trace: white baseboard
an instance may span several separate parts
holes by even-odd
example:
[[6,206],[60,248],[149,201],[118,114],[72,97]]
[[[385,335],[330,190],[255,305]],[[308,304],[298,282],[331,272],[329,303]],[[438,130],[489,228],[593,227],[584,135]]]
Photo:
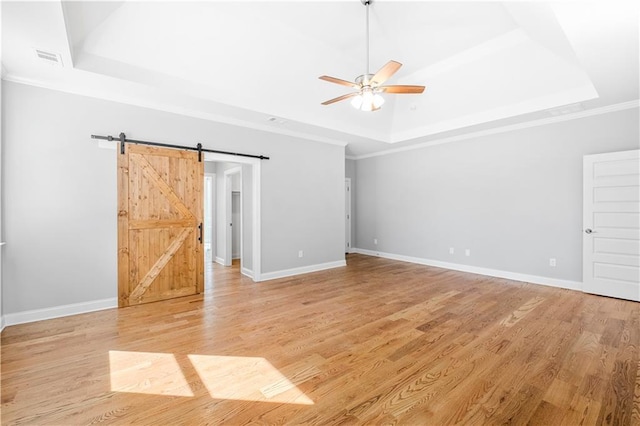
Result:
[[56,318],[113,308],[117,308],[117,298],[104,299],[66,305],[48,308],[32,310],[14,313],[5,314],[3,318],[6,326],[9,326],[26,323]]
[[261,274],[260,281],[270,280],[292,276],[296,275],[309,273],[340,267],[346,266],[346,260],[342,260],[340,261],[331,262],[320,264],[312,265],[290,269],[271,272],[263,273]]
[[6,324],[5,325],[5,320],[4,316],[0,316],[0,333],[1,333],[3,329],[4,329]]
[[225,266],[225,262],[224,259],[216,256],[214,260],[217,263],[221,265]]
[[253,270],[243,267],[241,269],[241,273],[246,276],[252,279],[253,279],[254,273],[253,275]]
[[356,248],[352,248],[352,252],[366,255],[373,256],[436,267],[483,275],[548,286],[574,290],[582,291],[582,283],[580,282],[526,274],[460,264],[407,256]]

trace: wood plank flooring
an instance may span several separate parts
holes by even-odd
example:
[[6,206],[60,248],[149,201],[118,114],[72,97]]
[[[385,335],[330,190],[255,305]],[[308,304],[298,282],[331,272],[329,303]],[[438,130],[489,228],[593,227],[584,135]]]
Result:
[[239,274],[237,267],[211,270],[205,295],[8,327],[2,332],[2,425],[47,424],[66,425],[103,423],[164,425],[197,424],[378,424],[445,425],[453,424],[640,425],[640,303],[358,255],[348,255],[348,267],[256,284]]

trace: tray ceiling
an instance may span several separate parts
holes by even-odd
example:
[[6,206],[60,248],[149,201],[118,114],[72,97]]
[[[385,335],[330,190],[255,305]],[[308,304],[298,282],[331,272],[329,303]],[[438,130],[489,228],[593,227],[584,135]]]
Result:
[[[566,105],[579,105],[578,111],[638,100],[638,5],[634,2],[422,2],[374,1],[371,7],[371,71],[392,59],[405,64],[388,83],[426,85],[423,95],[385,95],[386,103],[380,111],[367,113],[353,109],[347,102],[322,107],[324,100],[347,93],[349,89],[318,80],[323,73],[352,81],[365,70],[365,9],[358,0],[345,1],[255,2],[64,2],[2,3],[3,66],[9,79],[250,127],[333,143],[345,143],[350,155],[362,155],[482,128],[549,117],[549,110]],[[58,54],[64,66],[53,68],[35,56],[34,48]]]

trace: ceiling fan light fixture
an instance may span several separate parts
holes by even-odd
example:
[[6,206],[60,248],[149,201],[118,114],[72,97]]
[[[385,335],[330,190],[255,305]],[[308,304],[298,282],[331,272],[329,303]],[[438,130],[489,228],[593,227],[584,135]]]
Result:
[[373,97],[373,103],[374,109],[378,109],[379,108],[384,104],[385,100],[380,94],[376,93],[375,93]]
[[352,99],[351,104],[354,108],[359,110],[368,112],[377,110],[383,105],[385,101],[383,97],[379,94],[374,92],[370,87],[363,87],[359,93]]
[[356,109],[369,112],[378,110],[384,104],[385,100],[380,94],[382,92],[396,94],[418,94],[424,92],[425,86],[407,85],[383,85],[403,64],[392,60],[388,62],[374,74],[369,73],[369,6],[372,0],[360,0],[366,9],[366,72],[356,78],[354,82],[324,75],[319,77],[322,80],[356,89],[357,91],[331,99],[322,103],[322,105],[329,105],[347,99],[351,98],[351,105]]
[[358,94],[352,99],[351,104],[354,108],[359,110],[362,106],[363,102],[363,96],[360,94]]

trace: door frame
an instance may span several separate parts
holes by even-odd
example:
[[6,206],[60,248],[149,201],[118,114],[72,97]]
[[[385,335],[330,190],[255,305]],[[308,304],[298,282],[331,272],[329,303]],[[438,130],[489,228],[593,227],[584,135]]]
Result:
[[[233,189],[232,180],[235,175],[239,175],[240,183],[240,188],[242,188],[243,181],[242,170],[242,166],[237,166],[224,171],[224,181],[225,201],[224,216],[225,232],[224,236],[225,240],[224,266],[231,266],[233,258],[232,248],[233,230],[231,225],[232,223],[232,195]],[[240,201],[240,247],[241,269],[242,267],[242,254],[243,246],[242,242],[243,236],[243,232],[242,200],[241,196]]]
[[205,152],[204,157],[206,161],[228,162],[232,162],[251,166],[252,170],[251,188],[252,188],[252,204],[251,208],[252,224],[252,271],[243,269],[242,273],[250,277],[255,282],[261,281],[261,160],[257,158],[235,156],[226,154],[221,154]]
[[[211,217],[209,217],[209,221],[211,221],[211,228],[209,238],[211,242],[211,253],[212,251],[211,263],[215,263],[216,255],[216,218],[216,200],[216,178],[217,180],[216,173],[204,172],[205,181],[208,176],[212,179],[211,193],[204,195],[211,198]],[[209,233],[205,226],[204,231],[205,235]],[[204,215],[205,212],[203,208],[203,226],[205,218]],[[203,185],[203,191],[206,190],[206,185]],[[205,242],[207,238],[205,236]],[[206,250],[205,255],[206,257]]]

